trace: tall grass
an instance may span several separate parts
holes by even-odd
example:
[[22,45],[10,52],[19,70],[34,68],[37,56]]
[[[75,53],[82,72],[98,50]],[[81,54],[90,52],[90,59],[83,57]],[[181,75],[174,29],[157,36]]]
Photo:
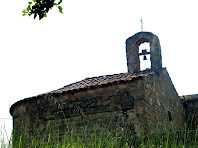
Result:
[[[53,126],[49,124],[45,126],[45,132],[37,131],[37,128],[31,132],[32,134],[29,133],[29,128],[25,127],[20,131],[20,135],[18,135],[17,128],[13,130],[12,138],[5,142],[5,136],[0,136],[1,143],[1,147],[6,148],[69,148],[197,148],[198,144],[198,127],[193,131],[188,128],[186,123],[184,125],[184,130],[180,131],[175,131],[173,127],[161,126],[155,128],[155,130],[146,130],[151,128],[147,127],[147,129],[144,124],[142,124],[141,131],[141,136],[137,137],[135,133],[134,127],[130,125],[130,119],[123,117],[119,117],[121,118],[116,119],[116,123],[114,122],[115,118],[106,118],[109,120],[101,120],[105,122],[98,121],[94,122],[89,125],[83,124],[79,129],[75,127],[75,123],[74,119],[73,122],[69,121],[66,129],[59,129],[58,132],[53,130]],[[61,106],[53,96],[51,98],[53,103]],[[6,131],[0,128],[0,134],[5,135]],[[64,119],[66,119],[65,116],[64,114]],[[80,114],[83,115],[83,113]]]
[[[28,148],[26,147],[33,148],[138,148],[136,147],[145,148],[196,148],[198,144],[198,129],[193,131],[187,128],[186,123],[184,126],[184,131],[176,131],[172,128],[165,128],[164,133],[158,128],[150,134],[146,132],[142,126],[141,135],[142,136],[138,137],[134,136],[130,131],[131,131],[130,127],[126,126],[121,126],[124,124],[117,124],[116,128],[112,130],[108,130],[108,128],[103,128],[99,128],[99,124],[94,123],[91,129],[83,128],[77,131],[72,124],[67,130],[65,134],[61,135],[62,134],[58,132],[53,134],[53,130],[49,126],[43,134],[36,133],[32,136],[29,135],[27,130],[24,130],[19,136],[17,141],[14,140],[14,138],[9,140],[5,143],[6,136],[6,132],[2,126],[0,131],[1,137],[1,147],[6,148]],[[103,125],[105,127],[108,125]]]

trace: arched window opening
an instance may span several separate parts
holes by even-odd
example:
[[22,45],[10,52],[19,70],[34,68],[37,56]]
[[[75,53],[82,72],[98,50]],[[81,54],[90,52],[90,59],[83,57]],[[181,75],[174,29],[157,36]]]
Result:
[[140,57],[139,55],[140,65],[140,70],[143,71],[141,70],[151,69],[151,65],[150,54],[146,54],[149,53],[150,53],[150,44],[148,43],[142,43],[141,45],[140,43],[139,49],[139,53]]

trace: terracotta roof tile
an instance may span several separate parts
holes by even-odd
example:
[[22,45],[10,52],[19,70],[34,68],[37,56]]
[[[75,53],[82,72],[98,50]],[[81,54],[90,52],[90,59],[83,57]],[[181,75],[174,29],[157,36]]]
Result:
[[145,76],[150,74],[154,72],[152,71],[150,71],[146,70],[148,71],[143,71],[139,73],[123,73],[111,75],[100,76],[98,77],[87,78],[81,81],[67,85],[62,88],[53,91],[50,93],[59,93],[66,92],[70,90],[77,90],[86,88],[96,86],[100,86],[106,84],[110,84],[116,82],[124,81],[128,81],[133,79],[139,77]]

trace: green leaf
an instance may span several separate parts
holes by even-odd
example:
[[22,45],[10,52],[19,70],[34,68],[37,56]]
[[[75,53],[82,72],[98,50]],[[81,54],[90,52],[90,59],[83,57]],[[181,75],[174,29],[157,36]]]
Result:
[[44,16],[45,17],[47,17],[46,13]]
[[64,12],[62,10],[64,9],[60,6],[58,6],[59,12],[62,13]]
[[24,16],[28,13],[24,13],[23,16]]
[[58,5],[62,3],[62,0],[60,0],[58,3]]
[[21,12],[25,13],[29,13],[25,10],[27,9],[22,9],[24,10]]
[[32,10],[31,9],[30,5],[28,5],[27,10],[28,11]]
[[36,4],[36,0],[32,0],[35,2]]
[[28,2],[30,6],[32,3],[32,2]]

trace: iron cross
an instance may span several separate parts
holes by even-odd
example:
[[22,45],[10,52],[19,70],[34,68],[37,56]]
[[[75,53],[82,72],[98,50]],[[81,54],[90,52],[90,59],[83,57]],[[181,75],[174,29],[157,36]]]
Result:
[[140,21],[141,23],[141,31],[143,31],[143,24],[142,17]]
[[148,50],[144,49],[143,48],[142,53],[139,53],[139,55],[143,55],[144,56],[143,60],[147,60],[146,55],[151,53],[146,51]]

